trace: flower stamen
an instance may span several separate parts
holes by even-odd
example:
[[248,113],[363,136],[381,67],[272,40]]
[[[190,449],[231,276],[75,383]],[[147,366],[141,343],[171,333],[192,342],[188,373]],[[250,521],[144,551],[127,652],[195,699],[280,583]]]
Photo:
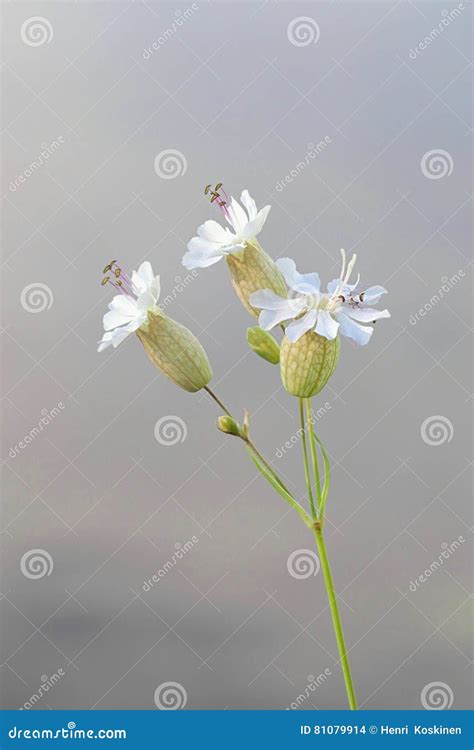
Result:
[[227,208],[227,204],[229,200],[227,194],[222,188],[223,184],[222,182],[218,182],[213,189],[211,184],[205,185],[204,193],[206,196],[210,195],[210,204],[217,202],[217,204],[222,210],[225,216],[228,217],[229,213]]
[[[133,287],[131,280],[123,271],[115,259],[113,260],[105,266],[103,270],[104,276],[100,285],[105,286],[108,282],[117,289],[124,295],[135,298]],[[107,274],[112,274],[113,276]]]

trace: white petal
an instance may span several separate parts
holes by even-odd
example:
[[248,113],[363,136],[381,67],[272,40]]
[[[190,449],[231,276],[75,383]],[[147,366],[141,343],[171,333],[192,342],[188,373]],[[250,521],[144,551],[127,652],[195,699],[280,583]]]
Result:
[[337,317],[340,323],[339,333],[351,339],[360,345],[364,345],[368,343],[373,332],[373,328],[369,326],[363,326],[350,319],[344,314],[339,313]]
[[128,330],[128,326],[122,328],[114,329],[112,337],[112,344],[113,348],[117,348],[130,334],[133,331]]
[[230,205],[227,205],[227,211],[228,217],[227,219],[238,235],[240,234],[248,222],[248,216],[244,210],[236,200],[232,196],[231,200]]
[[103,316],[103,326],[105,331],[110,331],[118,327],[125,325],[129,323],[135,318],[136,314],[136,310],[132,316],[125,316],[119,312],[111,310]]
[[[148,288],[152,283],[154,278],[153,270],[150,261],[143,261],[137,270],[137,275],[142,282],[144,286],[144,288]],[[144,291],[143,287],[140,291]]]
[[156,303],[160,295],[161,290],[160,281],[160,276],[155,276],[149,290],[152,295],[153,295],[154,301]]
[[156,300],[153,294],[148,290],[144,291],[138,298],[137,303],[137,307],[139,311],[143,313],[150,309],[154,307]]
[[304,316],[293,322],[286,328],[285,333],[290,342],[294,343],[309,330],[313,329],[317,318],[317,311],[313,309],[304,314]]
[[[339,294],[345,297],[349,297],[351,294],[357,287],[357,283],[353,284],[347,284],[342,287]],[[340,279],[333,279],[327,286],[327,290],[330,295],[334,295],[336,291],[340,284]]]
[[271,208],[271,206],[267,205],[260,210],[255,218],[248,222],[242,232],[242,236],[247,239],[251,239],[256,237],[262,229],[265,223]]
[[113,297],[108,306],[109,310],[113,310],[125,316],[132,317],[136,314],[136,302],[131,296],[127,296],[123,294],[120,294]]
[[297,271],[295,261],[289,258],[281,258],[275,262],[277,266],[283,275],[289,287],[303,294],[318,294],[320,289],[320,279],[318,273],[301,274]]
[[261,310],[259,317],[259,325],[264,330],[269,330],[280,323],[292,318],[294,314],[288,306],[275,310]]
[[112,345],[112,333],[113,332],[109,331],[105,333],[104,334],[102,338],[98,343],[98,348],[97,350],[99,353],[107,348]]
[[390,314],[387,309],[380,311],[373,308],[359,308],[357,307],[353,308],[349,306],[344,306],[344,313],[354,320],[364,323],[369,323],[379,319],[390,318]]
[[139,266],[138,271],[132,271],[132,284],[134,292],[138,295],[140,294],[150,287],[155,277],[154,276],[152,267],[150,261],[145,261]]
[[223,227],[217,222],[213,220],[209,220],[199,226],[197,231],[199,236],[210,242],[222,244],[228,242],[229,230]]
[[373,304],[377,304],[380,298],[384,294],[388,291],[382,286],[377,285],[367,288],[363,293],[363,299],[364,303]]
[[208,267],[219,261],[225,254],[220,250],[215,250],[208,249],[207,251],[197,248],[192,248],[183,256],[182,263],[188,270],[192,270],[196,268],[203,268]]
[[257,209],[256,204],[253,198],[249,194],[248,190],[243,190],[240,199],[246,210],[247,210],[249,221],[252,221],[257,215]]
[[278,310],[285,306],[288,306],[288,299],[281,297],[271,290],[267,289],[263,289],[253,293],[249,297],[249,302],[253,307],[271,310]]
[[[201,237],[195,236],[189,241],[187,246],[189,251],[197,250],[203,253],[213,254],[216,252],[221,252],[222,243],[218,243],[210,241]],[[230,235],[231,237],[234,235]]]
[[331,316],[329,312],[324,310],[320,310],[318,314],[318,319],[315,331],[320,335],[330,340],[336,338],[340,324]]

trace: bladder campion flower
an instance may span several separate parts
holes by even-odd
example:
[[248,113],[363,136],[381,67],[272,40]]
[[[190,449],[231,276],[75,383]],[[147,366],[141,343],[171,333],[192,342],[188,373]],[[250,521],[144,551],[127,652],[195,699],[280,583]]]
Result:
[[209,196],[211,203],[217,205],[231,229],[222,226],[214,220],[208,220],[198,228],[198,235],[192,238],[188,245],[188,251],[183,258],[183,264],[189,271],[198,267],[209,267],[225,257],[231,276],[233,285],[239,297],[246,308],[251,314],[257,316],[258,312],[249,302],[249,296],[258,289],[268,288],[281,295],[286,294],[286,286],[283,276],[272,259],[261,247],[256,239],[264,225],[271,207],[268,205],[258,211],[254,200],[247,190],[242,191],[240,200],[244,207],[232,197],[228,197],[222,186],[219,182],[214,189],[209,184],[205,189],[205,194]]
[[129,277],[114,260],[104,268],[103,285],[111,283],[120,293],[109,302],[109,311],[104,315],[103,322],[105,332],[98,346],[99,352],[110,346],[115,348],[133,332],[137,334],[153,364],[173,382],[189,392],[195,392],[206,386],[212,378],[212,371],[206,353],[197,339],[188,329],[166,316],[157,305],[160,292],[160,283],[159,276],[154,276],[151,264],[147,260]]

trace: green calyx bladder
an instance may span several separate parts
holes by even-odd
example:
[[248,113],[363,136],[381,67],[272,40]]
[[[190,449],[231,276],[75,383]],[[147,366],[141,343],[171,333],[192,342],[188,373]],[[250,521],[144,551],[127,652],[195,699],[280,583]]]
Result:
[[137,335],[150,359],[159,370],[174,383],[189,392],[196,392],[206,386],[212,378],[212,370],[205,351],[200,343],[190,330],[169,318],[157,308],[148,312],[148,320],[137,331]]
[[232,279],[232,283],[237,294],[247,311],[257,318],[260,311],[249,304],[248,300],[250,295],[254,292],[264,289],[270,289],[280,296],[287,298],[287,288],[284,278],[272,258],[263,250],[257,241],[253,240],[252,244],[246,244],[242,250],[226,255],[226,260]]
[[292,395],[302,398],[310,398],[322,390],[335,370],[339,356],[340,346],[339,337],[329,340],[312,331],[305,333],[296,343],[291,343],[285,335],[280,348],[280,367],[282,382],[286,390]]

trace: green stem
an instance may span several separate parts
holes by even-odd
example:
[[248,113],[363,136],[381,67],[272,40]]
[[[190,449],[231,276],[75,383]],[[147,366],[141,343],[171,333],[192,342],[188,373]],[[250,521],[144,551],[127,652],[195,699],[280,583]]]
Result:
[[316,528],[314,532],[319,556],[326,586],[334,630],[340,658],[340,662],[343,673],[350,710],[358,710],[357,702],[347,654],[347,650],[335,592],[331,571],[327,555],[322,529]]
[[[242,438],[253,452],[279,485],[284,489],[287,494],[291,496],[291,493],[276,473],[272,467],[249,438]],[[226,414],[236,421],[231,413],[228,409],[215,393],[207,386],[204,386],[204,389]]]
[[318,510],[321,511],[321,485],[317,454],[316,443],[313,426],[313,418],[311,400],[307,397],[306,402],[307,418],[308,430],[310,438],[310,445],[312,461],[313,471],[315,479],[316,489],[318,501]]
[[304,465],[306,484],[307,485],[309,502],[313,519],[317,520],[317,513],[314,501],[312,489],[312,484],[309,470],[309,466],[307,450],[306,429],[304,414],[304,399],[300,398],[299,403],[300,420],[302,433],[302,445]]

